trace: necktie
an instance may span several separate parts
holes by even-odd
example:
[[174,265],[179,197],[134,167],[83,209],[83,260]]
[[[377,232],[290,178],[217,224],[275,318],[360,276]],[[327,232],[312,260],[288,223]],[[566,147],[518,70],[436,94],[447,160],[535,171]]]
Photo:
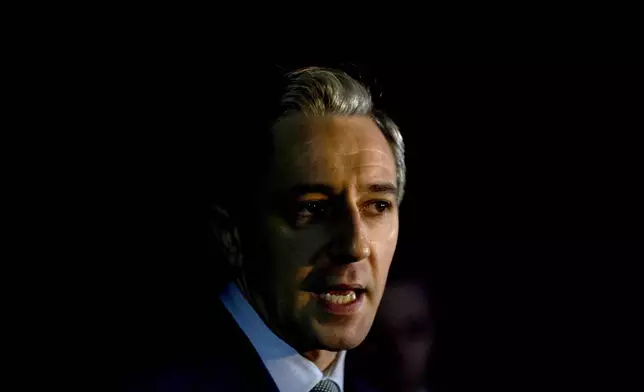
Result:
[[325,379],[316,384],[310,392],[340,392],[340,390],[337,384],[331,380],[329,379]]

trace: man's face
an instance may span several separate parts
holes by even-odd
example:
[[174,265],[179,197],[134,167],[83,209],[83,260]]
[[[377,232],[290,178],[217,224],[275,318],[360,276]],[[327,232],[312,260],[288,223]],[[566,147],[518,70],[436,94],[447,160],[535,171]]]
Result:
[[275,152],[270,176],[266,182],[266,191],[250,243],[242,237],[242,246],[253,253],[247,273],[251,293],[260,313],[269,326],[285,340],[299,350],[341,350],[353,348],[362,342],[371,326],[382,295],[398,238],[398,215],[395,162],[390,146],[372,119],[362,116],[306,118],[298,116],[283,120],[275,129]]

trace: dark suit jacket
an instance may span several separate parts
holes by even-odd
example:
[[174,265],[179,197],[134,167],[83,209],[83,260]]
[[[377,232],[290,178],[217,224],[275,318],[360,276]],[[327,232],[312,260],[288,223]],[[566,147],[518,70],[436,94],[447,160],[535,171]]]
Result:
[[[210,331],[206,334],[197,332],[197,337],[189,348],[181,351],[173,358],[153,371],[130,378],[124,391],[160,392],[217,391],[235,392],[239,391],[278,392],[277,387],[251,343],[220,301],[216,301],[216,307],[213,318],[208,323],[212,327],[200,328],[201,331]],[[368,388],[361,385],[360,381],[352,379],[345,369],[345,392],[369,392]]]

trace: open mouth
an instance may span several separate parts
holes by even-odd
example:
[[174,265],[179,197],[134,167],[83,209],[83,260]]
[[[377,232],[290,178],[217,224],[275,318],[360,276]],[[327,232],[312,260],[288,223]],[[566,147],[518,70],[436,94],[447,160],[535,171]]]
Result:
[[326,287],[313,293],[313,297],[317,300],[318,304],[326,311],[333,314],[344,315],[350,314],[356,312],[361,308],[366,290],[360,286],[338,285]]

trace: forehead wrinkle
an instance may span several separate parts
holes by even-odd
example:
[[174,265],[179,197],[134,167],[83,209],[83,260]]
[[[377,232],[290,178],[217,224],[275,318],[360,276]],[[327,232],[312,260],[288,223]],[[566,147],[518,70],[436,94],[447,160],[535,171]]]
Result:
[[[380,149],[362,149],[357,151],[351,152],[339,152],[335,155],[342,155],[343,158],[350,159],[354,166],[365,166],[369,165],[380,164],[384,166],[395,166],[393,154],[388,153],[384,152]],[[368,161],[363,165],[360,163],[365,161]]]
[[329,167],[331,176],[332,178],[339,174],[341,178],[343,173],[353,173],[350,177],[355,177],[356,182],[372,182],[378,179],[396,182],[395,170],[385,163],[375,163],[345,162],[341,159],[337,159],[332,161]]
[[343,153],[346,155],[353,155],[358,154],[362,152],[376,152],[384,155],[388,155],[388,154],[379,149],[360,149],[360,150],[349,152]]
[[396,170],[388,165],[375,163],[373,164],[359,164],[353,165],[350,169],[354,174],[356,176],[359,183],[374,182],[372,183],[389,182],[395,184],[397,183],[396,176]]
[[389,165],[377,164],[361,164],[363,165],[357,164],[359,165],[355,165],[354,168],[361,168],[376,167],[386,169],[387,171],[391,171],[391,169],[387,166]]

